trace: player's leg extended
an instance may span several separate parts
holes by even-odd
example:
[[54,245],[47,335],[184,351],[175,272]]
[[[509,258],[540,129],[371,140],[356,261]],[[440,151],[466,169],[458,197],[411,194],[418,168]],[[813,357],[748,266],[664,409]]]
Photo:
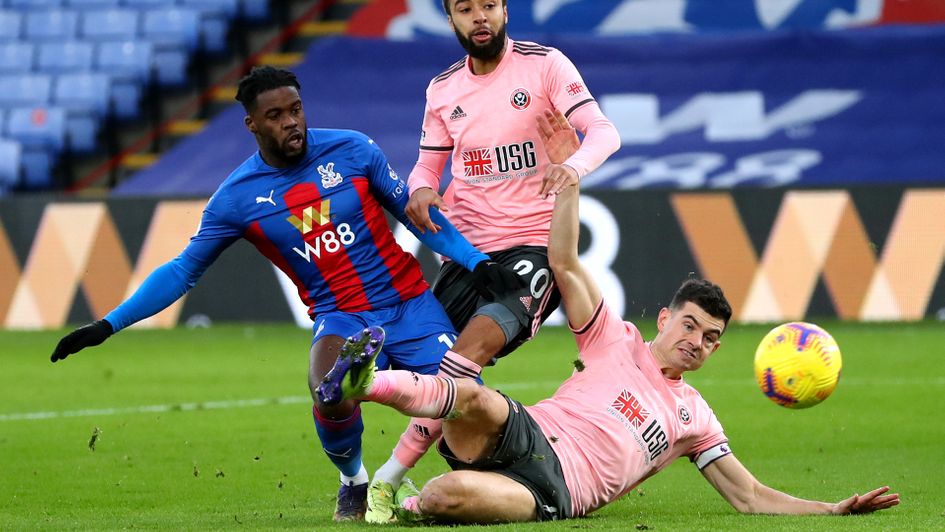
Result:
[[311,350],[309,377],[309,386],[315,403],[313,414],[316,430],[325,453],[339,470],[341,483],[335,514],[335,520],[361,520],[366,510],[368,474],[361,460],[361,436],[363,432],[363,423],[360,409],[354,400],[344,401],[331,405],[326,405],[319,400],[317,390],[324,377],[333,366],[345,342],[343,337],[335,335],[326,335],[317,339]]
[[[394,369],[402,369],[425,375],[432,375],[476,378],[481,368],[463,368],[460,361],[442,359],[456,338],[456,333],[438,301],[428,292],[409,301],[397,320],[388,324],[385,353]],[[373,475],[368,492],[368,510],[364,517],[367,522],[381,524],[395,521],[395,497],[407,472],[415,465],[442,433],[440,419],[412,418],[401,436],[390,457]]]

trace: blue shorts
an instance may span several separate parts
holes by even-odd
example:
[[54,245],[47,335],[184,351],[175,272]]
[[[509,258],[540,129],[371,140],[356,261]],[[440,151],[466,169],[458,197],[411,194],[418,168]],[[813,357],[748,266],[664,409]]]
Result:
[[384,346],[376,361],[378,369],[400,369],[428,375],[436,374],[443,356],[456,340],[457,334],[441,305],[428,290],[402,303],[379,309],[353,313],[337,311],[321,313],[316,316],[313,327],[313,344],[323,337],[333,335],[345,338],[359,332],[368,326],[376,325],[384,328],[386,335]]

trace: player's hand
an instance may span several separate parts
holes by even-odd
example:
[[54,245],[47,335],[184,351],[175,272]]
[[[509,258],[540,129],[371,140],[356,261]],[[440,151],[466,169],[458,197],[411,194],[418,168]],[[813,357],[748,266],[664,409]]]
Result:
[[442,197],[431,188],[425,187],[418,189],[411,195],[405,208],[405,213],[417,229],[422,233],[429,229],[432,233],[436,233],[442,228],[432,221],[429,212],[431,206],[436,208],[443,212],[447,212],[449,209]]
[[99,320],[75,329],[60,340],[50,358],[51,362],[56,362],[87,347],[96,346],[102,343],[110,336],[114,333],[112,326],[107,320]]
[[580,181],[576,171],[568,165],[564,165],[550,164],[546,170],[539,195],[542,199],[546,199],[550,195],[557,195],[569,186],[578,185]]
[[552,110],[545,109],[544,114],[537,117],[537,123],[541,140],[551,163],[556,164],[562,164],[580,148],[580,141],[574,129],[560,110]]
[[513,271],[498,263],[490,260],[484,260],[476,265],[472,273],[472,284],[481,297],[490,301],[496,301],[508,295],[529,290],[526,281]]
[[855,495],[836,504],[833,513],[838,514],[852,514],[869,513],[889,508],[898,505],[900,501],[899,493],[886,494],[889,490],[889,486],[884,486],[873,490],[863,495]]

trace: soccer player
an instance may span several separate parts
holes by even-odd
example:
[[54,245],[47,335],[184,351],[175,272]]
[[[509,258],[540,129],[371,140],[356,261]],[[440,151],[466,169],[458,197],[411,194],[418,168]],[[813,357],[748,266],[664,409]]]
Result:
[[179,256],[154,270],[133,295],[99,321],[83,326],[63,337],[50,357],[53,362],[106,340],[109,336],[162,310],[185,294],[227,246],[244,237],[293,281],[314,322],[308,383],[315,403],[312,416],[324,450],[341,473],[335,520],[361,519],[366,510],[367,473],[361,461],[362,414],[354,401],[328,406],[319,403],[314,390],[333,364],[344,339],[370,323],[383,323],[389,332],[388,349],[377,364],[424,373],[435,373],[455,331],[439,303],[429,291],[417,261],[396,244],[383,212],[382,207],[415,233],[423,243],[474,272],[483,294],[493,298],[498,291],[520,287],[521,279],[470,245],[440,214],[431,213],[445,229],[439,234],[418,232],[404,214],[408,187],[389,166],[383,151],[368,137],[355,131],[307,128],[297,79],[291,71],[259,66],[240,81],[236,98],[246,109],[245,126],[255,137],[259,150],[231,173],[208,201],[197,232]]
[[732,311],[721,289],[707,280],[686,280],[657,317],[658,334],[648,343],[632,323],[625,322],[609,308],[590,274],[578,262],[578,186],[570,186],[557,196],[551,230],[549,256],[584,366],[572,374],[550,398],[529,407],[469,379],[375,370],[371,361],[379,350],[384,334],[379,326],[366,330],[362,337],[370,342],[348,344],[319,392],[327,403],[343,397],[375,401],[414,416],[444,418],[439,450],[455,471],[430,480],[420,493],[406,483],[398,491],[396,512],[402,521],[430,518],[446,522],[485,523],[561,519],[582,516],[614,501],[680,457],[688,457],[712,486],[739,512],[777,514],[843,514],[872,512],[897,505],[900,497],[883,487],[833,503],[796,498],[761,484],[735,457],[719,422],[702,396],[682,379],[685,372],[698,370],[718,348]]
[[[599,166],[621,144],[617,130],[603,114],[572,62],[561,51],[531,42],[509,40],[506,33],[508,18],[505,0],[443,0],[448,22],[468,55],[431,80],[427,92],[418,160],[408,179],[411,195],[405,212],[420,230],[437,231],[440,226],[430,218],[431,206],[441,210],[464,236],[496,261],[516,270],[527,282],[529,289],[494,302],[483,301],[472,287],[469,277],[460,264],[445,262],[433,289],[460,335],[440,370],[446,375],[475,377],[492,361],[511,352],[534,335],[543,321],[558,307],[560,297],[547,261],[547,240],[554,195]],[[439,431],[439,422],[418,419],[411,422],[386,465],[377,472],[372,483],[367,521],[384,522],[391,518],[391,496],[402,478],[387,473],[412,466]],[[546,110],[559,109],[585,137],[581,148],[564,160],[552,160],[540,141],[535,119]],[[443,169],[451,154],[452,181],[443,198],[438,194]]]

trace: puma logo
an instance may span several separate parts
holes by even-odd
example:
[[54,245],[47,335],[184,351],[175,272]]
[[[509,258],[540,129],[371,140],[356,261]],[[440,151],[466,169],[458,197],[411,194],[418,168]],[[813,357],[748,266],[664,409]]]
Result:
[[276,204],[273,199],[274,188],[272,191],[271,189],[268,197],[258,196],[255,198],[256,204],[265,203],[269,203],[276,207]]

